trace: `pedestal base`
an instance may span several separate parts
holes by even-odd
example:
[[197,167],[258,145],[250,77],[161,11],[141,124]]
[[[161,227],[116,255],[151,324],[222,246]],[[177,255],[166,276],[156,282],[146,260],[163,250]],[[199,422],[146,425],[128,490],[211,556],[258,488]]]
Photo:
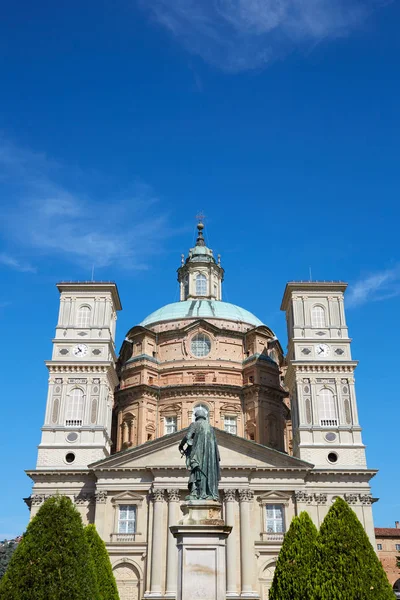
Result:
[[225,525],[221,517],[221,504],[213,501],[192,501],[184,504],[182,508],[184,516],[178,525],[169,528],[177,541],[178,553],[178,581],[177,600],[226,600],[226,579],[225,542],[232,528]]

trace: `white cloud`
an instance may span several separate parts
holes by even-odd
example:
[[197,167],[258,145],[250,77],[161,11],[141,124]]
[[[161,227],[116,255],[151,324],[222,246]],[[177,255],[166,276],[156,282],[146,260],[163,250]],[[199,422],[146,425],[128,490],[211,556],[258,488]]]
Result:
[[6,253],[2,253],[0,256],[0,264],[15,270],[22,272],[29,272],[36,273],[36,268],[32,266],[27,263],[22,262],[18,259]]
[[[142,183],[134,184],[130,192],[122,198],[115,195],[111,198],[104,195],[96,201],[64,184],[60,184],[59,180],[84,179],[84,174],[77,177],[62,166],[50,161],[44,156],[20,149],[0,138],[0,193],[3,198],[9,199],[2,223],[4,239],[18,246],[18,254],[29,253],[30,261],[39,256],[55,257],[59,256],[76,263],[90,271],[93,265],[103,267],[113,264],[132,269],[146,269],[152,255],[159,252],[163,241],[171,232],[167,225],[167,218],[150,186]],[[0,263],[21,271],[34,271],[28,262],[15,258],[13,252],[4,252],[0,257]],[[91,186],[89,181],[85,189]]]
[[168,30],[191,53],[199,55],[206,61],[224,70],[234,72],[262,67],[296,47],[309,46],[325,39],[331,39],[348,35],[352,29],[358,27],[373,10],[391,1],[389,0],[181,0],[139,0],[140,4],[151,14],[153,19]]
[[371,274],[364,278],[359,280],[349,287],[349,291],[346,303],[348,307],[352,307],[359,306],[368,302],[385,300],[400,295],[400,265],[393,268]]

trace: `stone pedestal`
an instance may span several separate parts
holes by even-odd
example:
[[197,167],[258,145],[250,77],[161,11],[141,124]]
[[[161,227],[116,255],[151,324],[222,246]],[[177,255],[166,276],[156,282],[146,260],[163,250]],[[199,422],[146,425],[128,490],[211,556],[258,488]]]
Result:
[[232,528],[225,525],[221,515],[221,504],[214,501],[191,501],[184,504],[182,508],[184,515],[178,525],[170,527],[171,532],[176,539],[178,548],[178,581],[177,600],[226,600],[226,539],[230,533]]

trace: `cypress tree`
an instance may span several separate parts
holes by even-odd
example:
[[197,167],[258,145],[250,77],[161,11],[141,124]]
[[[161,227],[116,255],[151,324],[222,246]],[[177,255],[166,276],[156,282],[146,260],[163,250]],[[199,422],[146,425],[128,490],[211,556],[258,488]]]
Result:
[[363,527],[354,512],[343,499],[337,498],[322,523],[316,546],[316,559],[312,600],[394,600],[394,594],[381,564],[375,552]]
[[91,555],[85,536],[81,517],[69,498],[57,495],[46,500],[28,526],[27,530],[12,557],[7,570],[0,582],[0,600],[99,600]]
[[95,570],[95,576],[97,581],[97,585],[100,600],[119,600],[119,596],[115,579],[113,574],[109,556],[104,543],[97,532],[95,525],[91,524],[85,527],[85,536],[88,543],[94,564]]
[[269,600],[308,600],[310,597],[310,587],[311,573],[315,556],[315,545],[318,532],[307,512],[302,512],[298,517],[294,517],[288,531],[285,535],[282,547],[279,554],[272,584],[269,594]]

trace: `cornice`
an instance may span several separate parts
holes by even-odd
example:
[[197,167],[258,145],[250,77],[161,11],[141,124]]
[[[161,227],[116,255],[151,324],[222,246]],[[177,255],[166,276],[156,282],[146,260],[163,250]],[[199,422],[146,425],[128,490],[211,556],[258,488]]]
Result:
[[106,373],[109,371],[113,371],[115,374],[115,368],[113,364],[109,362],[107,363],[81,363],[83,362],[75,363],[69,363],[54,361],[45,361],[45,363],[48,368],[50,373],[58,373],[85,372]]
[[292,370],[296,372],[303,373],[324,373],[329,372],[344,373],[344,372],[353,373],[358,364],[358,361],[351,361],[333,363],[331,362],[315,364],[314,362],[301,361],[297,361],[291,360],[288,364],[288,371]]

